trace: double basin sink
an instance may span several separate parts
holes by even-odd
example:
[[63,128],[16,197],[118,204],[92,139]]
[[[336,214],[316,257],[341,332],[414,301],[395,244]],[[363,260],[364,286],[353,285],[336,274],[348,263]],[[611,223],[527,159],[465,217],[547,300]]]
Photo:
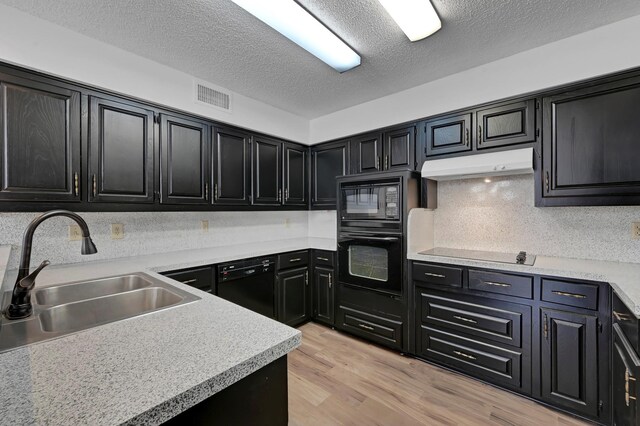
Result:
[[[144,273],[136,273],[127,275],[63,284],[34,290],[32,297],[34,312],[32,316],[19,320],[8,320],[3,316],[0,320],[0,352],[30,344],[63,336],[72,333],[105,324],[192,302],[201,298]],[[6,307],[12,295],[9,291],[5,295],[2,307]]]

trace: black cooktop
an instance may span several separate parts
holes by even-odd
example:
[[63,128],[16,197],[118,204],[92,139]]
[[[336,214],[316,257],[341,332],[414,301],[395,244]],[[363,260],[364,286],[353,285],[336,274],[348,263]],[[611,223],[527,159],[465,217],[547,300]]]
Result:
[[419,254],[467,259],[494,262],[514,264],[533,265],[537,256],[522,251],[518,253],[508,253],[487,251],[471,250],[458,249],[439,247],[437,247],[432,249],[420,252]]

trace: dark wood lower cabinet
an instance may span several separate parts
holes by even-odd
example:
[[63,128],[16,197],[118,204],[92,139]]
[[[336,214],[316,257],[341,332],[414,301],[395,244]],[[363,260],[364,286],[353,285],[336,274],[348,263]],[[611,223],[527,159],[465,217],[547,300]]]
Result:
[[249,425],[258,424],[266,426],[286,426],[288,422],[287,356],[285,355],[178,415],[163,424],[171,426],[192,425],[198,426],[221,425]]
[[291,326],[295,326],[307,321],[310,317],[310,298],[309,271],[307,266],[278,272],[277,277],[278,293],[278,313],[277,317],[279,321]]
[[313,273],[313,319],[320,322],[330,325],[334,325],[334,286],[335,282],[334,269],[325,267],[315,266]]
[[541,374],[542,398],[557,406],[564,407],[596,418],[599,409],[598,398],[599,389],[598,382],[598,320],[596,316],[544,308],[541,310],[543,333],[541,348]]

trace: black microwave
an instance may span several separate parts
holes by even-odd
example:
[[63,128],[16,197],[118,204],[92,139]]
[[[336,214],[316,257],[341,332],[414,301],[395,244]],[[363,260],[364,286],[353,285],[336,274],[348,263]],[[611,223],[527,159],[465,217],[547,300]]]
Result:
[[354,184],[346,183],[342,183],[339,188],[339,199],[340,216],[342,221],[398,221],[402,210],[401,205],[402,199],[400,182],[395,182],[373,183],[358,183]]

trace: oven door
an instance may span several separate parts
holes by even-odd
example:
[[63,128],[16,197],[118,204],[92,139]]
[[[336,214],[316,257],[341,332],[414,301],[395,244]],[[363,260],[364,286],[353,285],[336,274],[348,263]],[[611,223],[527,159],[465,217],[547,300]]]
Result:
[[394,235],[354,234],[341,234],[338,243],[339,275],[339,283],[389,293],[398,294],[402,293],[402,272],[403,258],[402,254],[403,240],[402,236]]

